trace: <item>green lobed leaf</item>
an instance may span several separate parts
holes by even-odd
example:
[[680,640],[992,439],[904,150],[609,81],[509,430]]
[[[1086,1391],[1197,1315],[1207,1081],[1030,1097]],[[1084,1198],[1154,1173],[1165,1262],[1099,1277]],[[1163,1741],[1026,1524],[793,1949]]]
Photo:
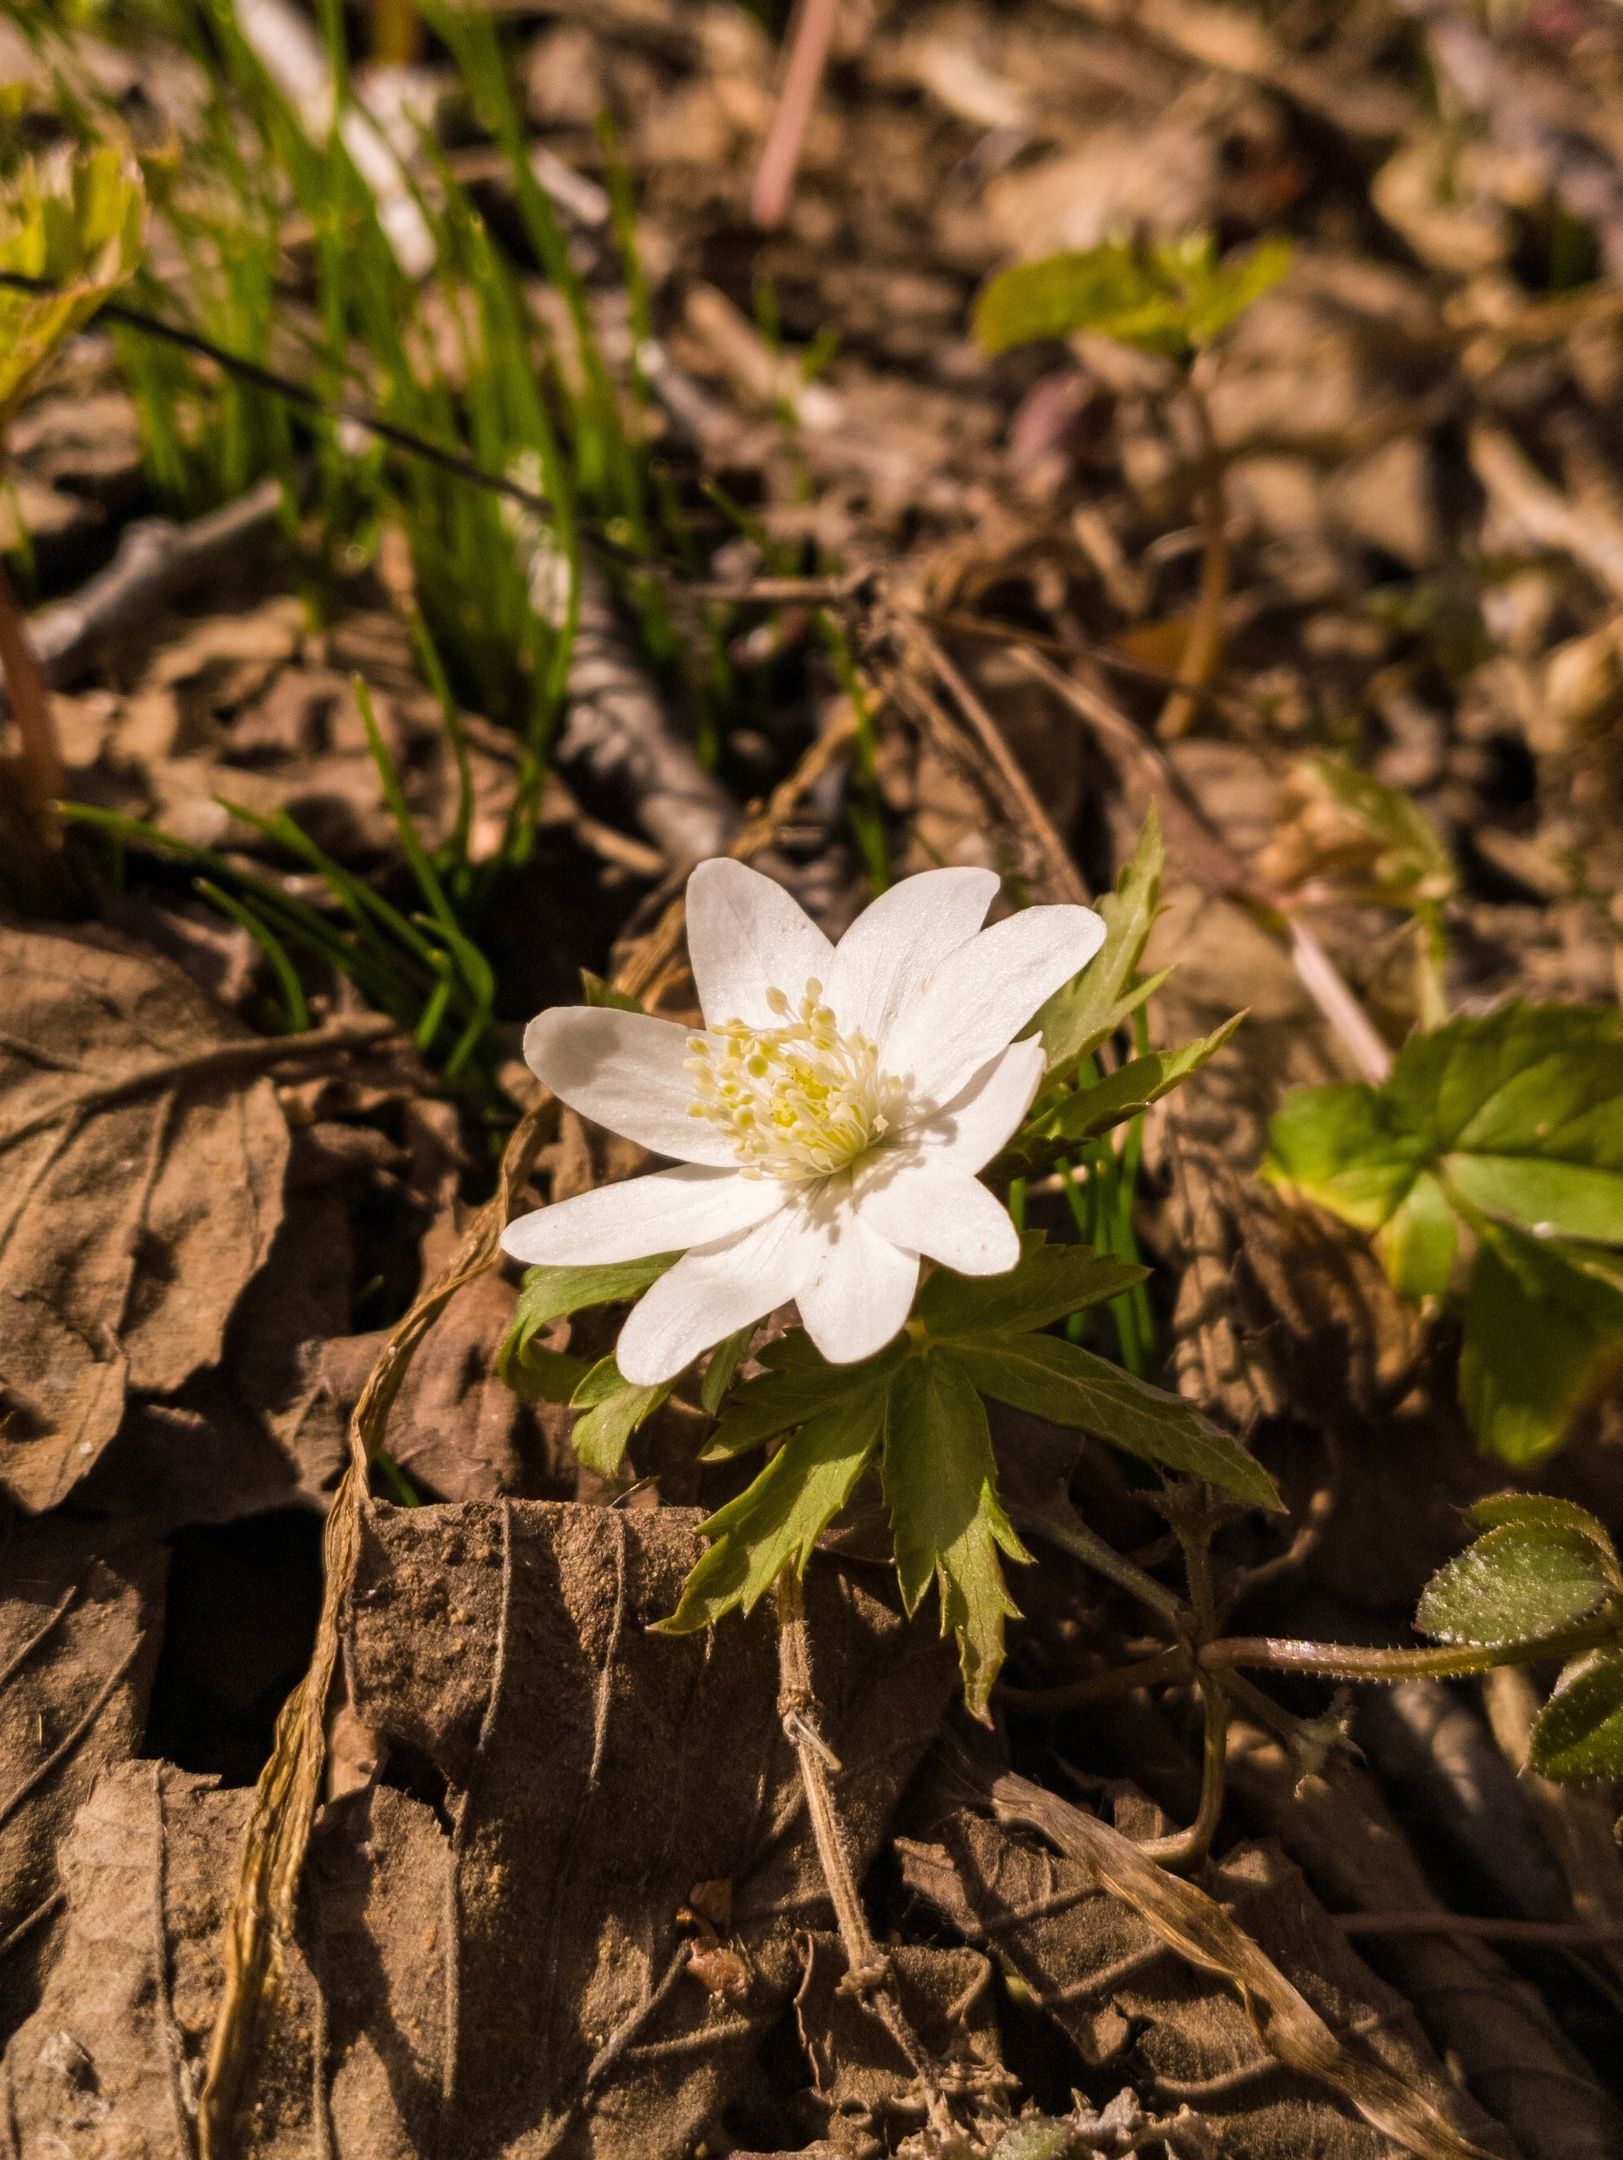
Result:
[[1148,985],[1134,982],[1158,910],[1164,851],[1158,812],[1152,803],[1131,859],[1122,867],[1114,890],[1097,904],[1108,933],[1100,950],[1086,968],[1050,998],[1037,1015],[1050,1073],[1071,1068],[1097,1050],[1165,978],[1164,972]]
[[967,1707],[985,1720],[990,1693],[1003,1659],[1004,1623],[1018,1614],[1005,1586],[999,1552],[1021,1562],[1030,1560],[997,1500],[995,1464],[985,1409],[974,1387],[952,1359],[935,1355],[906,1360],[890,1379],[884,1432],[882,1476],[904,1606],[913,1612],[933,1579],[938,1583],[943,1632],[956,1636]]
[[1428,1153],[1424,1137],[1405,1129],[1384,1093],[1364,1082],[1292,1090],[1273,1119],[1264,1176],[1310,1199],[1362,1230],[1377,1231],[1393,1217],[1416,1181]]
[[807,1422],[789,1439],[749,1487],[701,1526],[712,1545],[688,1576],[676,1611],[659,1626],[668,1633],[683,1633],[713,1624],[736,1605],[748,1613],[787,1566],[802,1575],[817,1541],[846,1502],[880,1444],[885,1422],[886,1390],[875,1385],[867,1393]]
[[601,1476],[612,1477],[618,1473],[631,1437],[653,1411],[670,1397],[674,1382],[638,1386],[624,1380],[612,1355],[598,1361],[579,1384],[570,1402],[585,1413],[575,1422],[570,1441],[583,1466]]
[[1248,1503],[1277,1511],[1283,1504],[1268,1472],[1235,1441],[1183,1400],[1058,1336],[1028,1335],[977,1338],[954,1342],[946,1355],[974,1387],[996,1400],[1058,1425],[1084,1430],[1142,1459],[1202,1479]]
[[767,1371],[745,1383],[733,1396],[700,1456],[705,1461],[723,1460],[744,1452],[839,1404],[864,1395],[881,1382],[907,1354],[903,1343],[892,1344],[872,1358],[853,1365],[833,1366],[825,1361],[802,1329],[792,1329],[765,1347],[760,1358]]
[[1495,1648],[1523,1644],[1556,1633],[1595,1612],[1616,1587],[1603,1553],[1589,1536],[1560,1524],[1524,1522],[1495,1526],[1435,1574],[1421,1597],[1415,1623],[1419,1630],[1441,1641]]
[[1486,1016],[1461,1018],[1410,1041],[1399,1054],[1386,1091],[1407,1128],[1423,1135],[1448,1176],[1468,1201],[1488,1213],[1512,1218],[1542,1233],[1623,1243],[1623,1016],[1607,1008],[1511,1005]]
[[1411,1297],[1444,1296],[1450,1287],[1459,1244],[1459,1224],[1437,1179],[1429,1172],[1421,1172],[1377,1236],[1378,1250],[1392,1283],[1402,1293]]
[[1554,1692],[1532,1728],[1529,1751],[1530,1766],[1541,1774],[1560,1780],[1623,1776],[1623,1653],[1600,1650],[1566,1668]]
[[525,1401],[569,1404],[593,1369],[593,1361],[531,1341],[509,1355],[513,1340],[510,1334],[498,1357],[498,1373],[503,1382]]
[[[1466,1207],[1552,1235],[1623,1244],[1623,1017],[1601,1008],[1513,1005],[1487,1016],[1458,1018],[1403,1045],[1386,1085],[1303,1090],[1288,1098],[1273,1122],[1267,1172],[1367,1231],[1380,1229],[1398,1211],[1423,1173],[1431,1171]],[[1438,1245],[1434,1242],[1421,1273],[1436,1281]],[[1393,1248],[1405,1263],[1413,1256],[1402,1234]]]
[[928,1277],[917,1302],[916,1313],[929,1339],[946,1341],[960,1337],[1039,1329],[1122,1293],[1145,1278],[1145,1268],[1084,1245],[1048,1244],[1041,1233],[1027,1233],[1020,1263],[1010,1272],[996,1276],[968,1277],[937,1269]]
[[1502,1223],[1485,1232],[1473,1267],[1467,1295],[1459,1374],[1459,1396],[1479,1445],[1509,1462],[1526,1465],[1559,1447],[1574,1417],[1623,1374],[1623,1283],[1605,1256],[1535,1238]]

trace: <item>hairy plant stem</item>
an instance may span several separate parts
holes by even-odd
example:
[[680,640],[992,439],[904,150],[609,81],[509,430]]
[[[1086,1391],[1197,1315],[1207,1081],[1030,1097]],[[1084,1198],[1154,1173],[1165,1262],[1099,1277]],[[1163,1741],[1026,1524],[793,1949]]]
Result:
[[779,1674],[778,1710],[783,1730],[795,1754],[821,1869],[834,1909],[848,1968],[844,1985],[855,1993],[885,2028],[907,2062],[919,2086],[932,2132],[939,2141],[955,2141],[957,2134],[937,2067],[916,2035],[899,2001],[891,1961],[878,1945],[869,1926],[834,1797],[831,1775],[840,1765],[819,1730],[801,1581],[790,1567],[779,1576],[775,1585]]
[[1423,1677],[1448,1678],[1468,1676],[1506,1666],[1559,1660],[1616,1640],[1620,1621],[1614,1610],[1557,1634],[1530,1641],[1498,1646],[1443,1645],[1426,1649],[1330,1644],[1265,1637],[1235,1637],[1208,1642],[1196,1653],[1199,1667],[1213,1672],[1235,1667],[1302,1673],[1357,1681],[1394,1682]]

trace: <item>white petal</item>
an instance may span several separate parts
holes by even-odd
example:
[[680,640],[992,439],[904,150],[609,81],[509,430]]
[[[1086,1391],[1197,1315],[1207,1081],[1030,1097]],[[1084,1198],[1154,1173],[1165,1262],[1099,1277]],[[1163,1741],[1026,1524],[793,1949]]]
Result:
[[987,1064],[950,1103],[912,1123],[905,1134],[905,1151],[939,1163],[950,1163],[957,1172],[976,1175],[997,1155],[1019,1126],[1037,1092],[1047,1064],[1041,1040],[1034,1038],[1015,1043]]
[[622,1376],[638,1385],[653,1385],[673,1378],[706,1349],[792,1298],[818,1261],[817,1239],[803,1207],[782,1205],[771,1218],[718,1244],[690,1251],[649,1289],[624,1323],[615,1353]]
[[922,987],[935,968],[977,933],[1001,882],[993,871],[980,868],[946,868],[905,878],[877,898],[851,926],[836,949],[827,986],[827,1000],[842,1030],[861,1032],[878,1043],[911,993]]
[[898,1247],[927,1256],[962,1274],[996,1275],[1012,1268],[1020,1257],[1020,1238],[1011,1217],[992,1193],[966,1172],[929,1157],[899,1158],[892,1169],[882,1163],[855,1199],[859,1220]]
[[688,880],[686,900],[687,939],[693,976],[707,1023],[716,1028],[736,1019],[758,1028],[779,1022],[765,1000],[768,988],[781,988],[798,1008],[809,978],[827,986],[835,950],[787,892],[773,880],[731,858],[715,858],[699,864]]
[[562,1007],[546,1010],[530,1023],[523,1042],[526,1061],[553,1093],[590,1120],[658,1152],[690,1162],[732,1167],[737,1160],[730,1140],[707,1121],[688,1114],[694,1093],[692,1076],[685,1070],[688,1031],[668,1021],[611,1008]]
[[917,1252],[903,1251],[874,1231],[848,1205],[822,1227],[822,1251],[814,1274],[797,1290],[796,1303],[810,1338],[829,1363],[851,1364],[878,1351],[898,1333],[909,1316],[921,1266]]
[[501,1238],[503,1250],[526,1265],[599,1265],[710,1244],[760,1222],[783,1206],[788,1190],[776,1180],[747,1178],[738,1172],[689,1164],[586,1192],[511,1222]]
[[980,932],[937,970],[927,987],[905,1005],[880,1047],[883,1070],[898,1077],[910,1077],[914,1098],[944,1103],[961,1091],[978,1070],[1021,1031],[1045,1000],[1093,957],[1106,935],[1103,920],[1090,909],[1067,905],[1028,908]]

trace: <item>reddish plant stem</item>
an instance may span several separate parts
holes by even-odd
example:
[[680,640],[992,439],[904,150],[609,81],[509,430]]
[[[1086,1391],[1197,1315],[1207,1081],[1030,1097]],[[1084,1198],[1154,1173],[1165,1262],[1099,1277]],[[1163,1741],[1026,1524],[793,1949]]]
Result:
[[789,56],[772,122],[757,165],[751,196],[751,218],[759,228],[777,227],[786,210],[833,33],[838,0],[797,0],[789,32]]

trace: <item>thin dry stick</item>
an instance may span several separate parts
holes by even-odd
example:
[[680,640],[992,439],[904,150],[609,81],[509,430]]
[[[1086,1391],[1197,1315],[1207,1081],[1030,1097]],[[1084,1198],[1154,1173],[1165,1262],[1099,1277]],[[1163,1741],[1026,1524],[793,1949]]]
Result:
[[1021,641],[1010,646],[1016,659],[1092,726],[1104,740],[1138,767],[1140,787],[1159,807],[1167,830],[1188,870],[1199,883],[1232,899],[1277,932],[1282,924],[1288,933],[1291,959],[1301,983],[1364,1077],[1377,1084],[1390,1072],[1391,1054],[1316,935],[1255,879],[1245,863],[1209,825],[1162,751],[1102,694],[1074,680],[1034,646]]
[[775,228],[785,212],[826,61],[836,19],[838,0],[797,0],[790,31],[789,57],[769,132],[759,158],[751,194],[751,216],[757,227]]
[[1067,901],[1085,904],[1088,896],[1066,847],[1009,746],[995,718],[935,638],[916,617],[906,619],[907,634],[959,707],[976,743],[995,776],[1006,813],[1017,827],[1023,825],[1037,838],[1055,894]]
[[1230,583],[1230,553],[1224,466],[1201,385],[1192,372],[1187,388],[1190,407],[1196,421],[1201,457],[1200,502],[1204,541],[1196,602],[1178,670],[1179,686],[1168,698],[1159,717],[1156,732],[1163,741],[1177,740],[1186,733],[1199,708],[1200,696],[1217,669],[1222,650],[1224,613]]
[[846,1986],[859,1997],[884,2026],[911,2069],[922,2094],[932,2132],[944,2142],[955,2139],[955,2127],[936,2066],[914,2032],[898,1998],[892,1964],[875,1941],[864,1910],[834,1798],[830,1774],[841,1767],[819,1730],[801,1581],[791,1568],[783,1571],[776,1583],[780,1721],[797,1761],[816,1848],[847,1959]]

